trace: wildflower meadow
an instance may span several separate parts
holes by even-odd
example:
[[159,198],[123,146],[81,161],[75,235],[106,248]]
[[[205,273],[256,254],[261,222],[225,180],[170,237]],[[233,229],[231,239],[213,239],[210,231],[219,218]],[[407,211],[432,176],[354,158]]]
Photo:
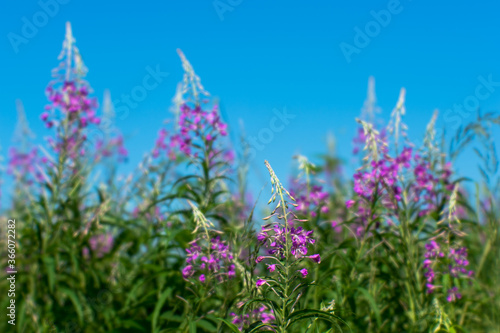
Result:
[[[250,147],[245,140],[231,140],[231,133],[238,138],[239,131],[229,127],[221,114],[219,101],[208,92],[211,82],[201,82],[188,55],[177,49],[183,73],[176,90],[164,100],[174,100],[164,122],[156,124],[156,140],[143,148],[144,157],[131,173],[123,173],[120,167],[128,162],[127,140],[116,125],[108,96],[101,100],[86,80],[85,50],[79,50],[68,22],[61,53],[54,49],[54,70],[47,69],[46,103],[37,120],[44,125],[46,140],[40,145],[31,142],[27,121],[20,109],[21,140],[2,150],[2,195],[9,203],[1,209],[0,260],[3,272],[0,282],[1,332],[62,332],[73,333],[124,332],[413,332],[500,332],[500,206],[500,179],[498,175],[498,157],[493,137],[500,124],[498,113],[479,111],[455,131],[440,136],[436,123],[437,112],[430,118],[421,142],[410,142],[405,116],[406,89],[401,90],[387,124],[377,117],[373,98],[368,98],[362,113],[352,121],[358,128],[351,141],[336,143],[352,146],[353,171],[345,167],[347,161],[336,154],[333,142],[320,156],[294,156],[289,174],[277,174],[273,168],[274,155],[256,162],[268,180],[256,185],[263,190],[253,193],[249,187]],[[482,177],[476,179],[456,172],[456,161],[465,151],[472,152]],[[371,78],[368,97],[373,96],[374,83]]]

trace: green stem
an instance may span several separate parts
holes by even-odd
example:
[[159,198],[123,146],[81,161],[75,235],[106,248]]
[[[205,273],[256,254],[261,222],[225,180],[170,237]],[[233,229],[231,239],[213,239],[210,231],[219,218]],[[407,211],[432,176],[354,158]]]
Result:
[[283,212],[283,216],[285,221],[285,235],[286,239],[285,244],[285,266],[284,264],[285,272],[285,290],[284,297],[285,297],[282,301],[282,321],[280,329],[280,333],[286,333],[287,318],[286,311],[286,306],[289,297],[288,293],[289,285],[289,267],[290,265],[289,258],[290,260],[289,242],[288,222],[287,217],[286,207],[286,203],[284,199],[282,189],[278,188],[279,193]]

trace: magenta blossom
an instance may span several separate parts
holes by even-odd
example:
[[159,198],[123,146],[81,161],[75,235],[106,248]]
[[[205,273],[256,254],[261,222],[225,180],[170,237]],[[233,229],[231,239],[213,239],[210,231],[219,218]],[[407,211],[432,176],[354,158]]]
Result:
[[210,240],[207,248],[202,248],[197,242],[193,242],[190,247],[191,248],[186,249],[187,254],[186,259],[186,266],[182,272],[184,278],[188,279],[199,273],[198,281],[204,283],[209,276],[215,276],[218,282],[222,282],[228,279],[233,279],[236,275],[235,265],[233,263],[233,255],[228,246],[221,240],[219,236]]
[[266,280],[262,279],[258,279],[256,282],[256,287],[258,288],[265,284],[266,282]]
[[[270,229],[263,226],[261,233],[256,236],[258,240],[265,243],[266,247],[269,248],[268,253],[283,259],[285,256],[285,245],[287,237],[284,227],[281,227],[276,223],[273,228]],[[300,258],[306,256],[308,252],[308,246],[315,243],[315,239],[312,237],[313,231],[308,231],[300,227],[292,227],[288,229],[288,236],[291,241],[290,253],[296,258]]]
[[257,321],[261,321],[265,324],[269,324],[275,321],[275,317],[273,314],[273,310],[269,309],[265,306],[261,306],[249,313],[241,315],[237,315],[237,314],[233,312],[230,314],[232,318],[231,322],[236,325],[237,325],[239,330],[243,331],[244,328]]
[[[109,253],[112,248],[114,243],[114,239],[112,235],[108,233],[109,234],[103,234],[92,236],[89,240],[90,249],[91,249],[95,257],[100,258]],[[85,247],[82,251],[83,256],[87,258],[89,257],[89,248]]]

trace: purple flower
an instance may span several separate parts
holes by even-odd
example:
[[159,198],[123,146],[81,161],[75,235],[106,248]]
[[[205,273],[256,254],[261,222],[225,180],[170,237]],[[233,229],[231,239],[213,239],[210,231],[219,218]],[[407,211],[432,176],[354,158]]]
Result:
[[[289,252],[296,258],[300,258],[306,256],[308,251],[308,246],[315,243],[315,239],[312,237],[313,231],[308,231],[300,227],[290,227],[288,230],[288,237],[293,242]],[[263,232],[258,235],[261,235],[265,233],[267,237],[265,239],[267,248],[269,248],[268,253],[282,259],[285,257],[285,245],[287,237],[285,228],[276,224],[272,229],[267,229],[263,228]],[[255,261],[260,262],[265,258],[261,256]],[[272,234],[268,235],[266,231],[271,232],[272,230]]]
[[305,215],[310,214],[314,217],[316,217],[318,212],[325,214],[329,212],[328,201],[328,192],[323,191],[321,186],[314,185],[309,189],[306,183],[301,183],[295,180],[293,182],[294,188],[290,191],[292,195],[296,200],[297,203],[296,208],[300,213]]
[[426,283],[427,293],[429,293],[429,294],[433,292],[436,287],[433,285],[429,283],[427,285]]
[[257,240],[260,242],[264,242],[268,237],[267,233],[263,232],[261,234],[260,232],[257,236]]
[[[433,284],[436,279],[438,274],[443,274],[443,270],[437,270],[440,268],[447,269],[450,275],[454,278],[460,278],[460,277],[469,279],[473,276],[473,271],[467,270],[465,267],[470,263],[467,259],[467,249],[464,247],[457,248],[451,247],[447,256],[443,252],[440,244],[433,240],[426,244],[425,245],[425,258],[423,262],[424,276],[427,282],[426,286],[428,293],[432,293],[435,288]],[[457,289],[454,287],[448,291],[448,299],[454,300],[461,297],[461,295],[456,293]],[[450,259],[446,261],[446,257]]]
[[[180,106],[180,112],[178,124],[179,129],[178,134],[174,135],[170,138],[170,147],[179,149],[184,154],[188,156],[192,156],[192,150],[199,146],[199,142],[203,142],[212,143],[218,136],[227,136],[227,125],[223,123],[219,115],[218,107],[216,104],[211,111],[203,110],[199,104],[193,108],[185,103]],[[167,145],[163,142],[166,138],[166,134],[161,133],[160,137],[157,141],[157,145],[155,149],[160,149],[167,150]],[[223,155],[227,158],[231,158],[231,153],[225,151]],[[215,154],[209,157],[211,158],[215,157]]]
[[304,268],[299,271],[302,275],[303,278],[307,277],[308,273],[307,269],[305,268]]
[[[113,235],[109,234],[102,234],[90,237],[89,242],[90,248],[97,258],[101,258],[105,255],[110,252],[113,246],[114,240]],[[89,253],[89,249],[84,247],[83,252],[83,256],[88,258]]]
[[349,200],[344,204],[346,204],[346,208],[349,209],[354,205],[355,201],[353,200]]
[[228,278],[234,278],[236,276],[235,265],[233,264],[231,264],[228,269]]
[[229,280],[236,276],[235,266],[233,263],[234,256],[225,242],[220,240],[220,236],[209,240],[207,247],[203,248],[196,242],[192,242],[190,248],[186,249],[186,262],[187,266],[183,270],[183,276],[186,278],[193,276],[195,272],[201,273],[200,275],[199,282],[204,282],[208,274],[216,275],[219,282],[223,282],[226,276]]
[[319,254],[315,254],[308,257],[313,260],[315,262],[319,264],[321,262],[321,258]]
[[256,282],[256,287],[258,288],[262,286],[262,285],[266,283],[266,280],[262,279],[258,279]]
[[36,182],[41,182],[45,179],[41,170],[42,165],[45,164],[43,158],[38,157],[38,150],[34,148],[28,151],[24,151],[11,147],[9,150],[9,158],[7,170],[7,173],[15,176],[17,180],[23,180],[25,184],[30,185]]
[[184,278],[186,278],[191,277],[194,273],[194,271],[193,266],[189,265],[187,266],[182,270],[182,274]]
[[443,252],[440,251],[440,247],[437,243],[436,241],[432,240],[431,242],[426,244],[425,247],[427,251],[425,254],[426,259],[427,258],[431,258],[444,257],[444,256]]
[[458,292],[458,288],[456,287],[454,287],[448,290],[447,302],[454,302],[458,299],[461,299],[462,295]]
[[238,315],[233,312],[229,314],[233,317],[232,318],[231,322],[236,325],[238,325],[238,329],[243,332],[244,327],[248,327],[251,324],[257,321],[261,321],[265,324],[269,324],[276,320],[273,314],[273,309],[269,310],[266,306],[262,306],[250,312],[242,315]]
[[338,223],[337,221],[332,221],[331,223],[331,227],[333,228],[336,233],[341,233],[342,229],[342,228]]

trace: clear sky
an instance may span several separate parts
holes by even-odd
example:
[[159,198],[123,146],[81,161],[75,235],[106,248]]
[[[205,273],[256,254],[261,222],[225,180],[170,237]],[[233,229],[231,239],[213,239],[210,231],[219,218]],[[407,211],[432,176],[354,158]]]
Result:
[[[175,48],[182,49],[209,92],[221,100],[225,119],[237,134],[239,119],[243,120],[248,135],[257,137],[257,154],[254,160],[253,181],[260,187],[265,170],[263,160],[268,159],[282,178],[290,171],[290,157],[298,152],[310,156],[324,151],[326,134],[331,131],[336,135],[339,153],[348,160],[355,126],[354,118],[359,114],[365,98],[368,76],[375,76],[378,105],[383,109],[382,117],[387,119],[396,103],[401,86],[407,89],[407,122],[412,138],[419,139],[434,110],[440,109],[438,125],[451,129],[470,120],[477,102],[485,111],[498,110],[500,105],[500,19],[500,3],[489,1],[484,2],[412,0],[336,1],[248,0],[118,1],[74,0],[20,1],[6,0],[0,13],[0,76],[3,82],[0,91],[0,144],[5,157],[16,123],[15,99],[22,99],[29,122],[39,141],[49,133],[38,119],[47,101],[44,92],[61,49],[65,22],[70,21],[83,59],[89,70],[87,78],[101,102],[104,89],[109,89],[116,108],[127,104],[122,97],[138,90],[149,71],[159,71],[158,84],[117,119],[117,124],[125,135],[131,157],[127,168],[131,169],[152,146],[161,121],[171,115],[168,111],[177,83],[182,79],[182,68]],[[272,117],[286,109],[290,117],[284,127]],[[463,171],[471,170],[475,162],[472,158],[461,165]]]

